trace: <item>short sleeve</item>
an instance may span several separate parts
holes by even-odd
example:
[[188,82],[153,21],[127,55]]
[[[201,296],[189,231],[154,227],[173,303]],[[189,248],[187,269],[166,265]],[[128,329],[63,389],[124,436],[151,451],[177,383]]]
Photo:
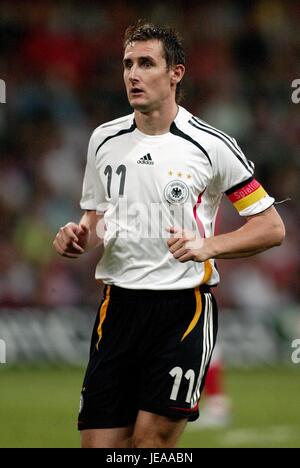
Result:
[[266,191],[258,181],[254,178],[254,163],[248,160],[233,138],[228,137],[226,144],[223,141],[217,144],[216,159],[216,168],[215,177],[217,185],[222,193],[225,193],[236,209],[241,216],[249,216],[257,214],[272,206],[274,202],[274,198],[270,197]]
[[80,207],[85,210],[97,210],[100,204],[105,203],[105,192],[103,187],[101,184],[100,177],[97,177],[96,161],[93,140],[93,135],[92,135],[89,142],[87,155],[87,159],[83,182],[82,192],[82,196],[80,202]]

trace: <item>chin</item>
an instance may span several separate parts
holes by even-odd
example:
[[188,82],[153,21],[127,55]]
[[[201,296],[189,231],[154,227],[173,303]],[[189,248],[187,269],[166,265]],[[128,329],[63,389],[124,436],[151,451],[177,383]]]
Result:
[[142,112],[149,112],[151,109],[149,105],[145,103],[143,103],[131,102],[130,104],[133,109]]
[[129,101],[129,103],[133,109],[141,112],[142,113],[146,113],[151,111],[154,109],[153,102],[152,104],[148,102],[142,101],[138,101],[138,98],[137,100],[133,100]]

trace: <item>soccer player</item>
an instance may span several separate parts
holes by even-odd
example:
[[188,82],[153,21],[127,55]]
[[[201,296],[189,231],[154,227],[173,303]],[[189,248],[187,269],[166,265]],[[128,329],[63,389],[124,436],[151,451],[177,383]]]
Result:
[[[274,201],[253,176],[253,164],[247,160],[235,140],[196,117],[178,104],[185,67],[184,51],[180,38],[172,30],[140,22],[135,26],[129,27],[125,33],[123,62],[125,87],[133,113],[101,125],[92,134],[89,145],[81,205],[85,212],[79,224],[71,222],[60,229],[54,241],[54,247],[59,254],[71,258],[77,258],[89,249],[99,246],[103,238],[104,253],[96,268],[96,277],[105,284],[104,297],[97,316],[92,338],[89,362],[83,384],[78,424],[83,447],[175,447],[187,421],[197,419],[199,401],[216,338],[217,328],[217,306],[211,290],[219,281],[215,260],[250,256],[280,244],[284,237],[284,226],[273,205]],[[214,225],[219,203],[225,192],[245,221],[242,227],[236,231],[214,236]]]

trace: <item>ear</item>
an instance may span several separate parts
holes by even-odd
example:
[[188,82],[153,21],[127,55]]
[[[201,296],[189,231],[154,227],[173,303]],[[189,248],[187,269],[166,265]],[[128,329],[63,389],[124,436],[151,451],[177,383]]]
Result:
[[184,75],[185,71],[185,66],[181,64],[177,64],[179,65],[176,65],[172,68],[171,81],[172,84],[178,84],[182,79]]

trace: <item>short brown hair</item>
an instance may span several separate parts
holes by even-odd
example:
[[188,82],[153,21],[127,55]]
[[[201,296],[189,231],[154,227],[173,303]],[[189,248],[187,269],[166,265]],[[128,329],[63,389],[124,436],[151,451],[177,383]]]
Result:
[[[136,24],[128,27],[125,32],[124,39],[124,49],[131,43],[137,41],[145,41],[153,39],[156,39],[162,42],[164,53],[164,55],[168,69],[175,65],[181,64],[185,65],[185,54],[183,46],[183,41],[179,34],[172,29],[158,26],[148,22],[144,22],[143,20],[139,20]],[[176,101],[179,103],[183,96],[182,87],[182,83],[178,82],[176,89]]]

